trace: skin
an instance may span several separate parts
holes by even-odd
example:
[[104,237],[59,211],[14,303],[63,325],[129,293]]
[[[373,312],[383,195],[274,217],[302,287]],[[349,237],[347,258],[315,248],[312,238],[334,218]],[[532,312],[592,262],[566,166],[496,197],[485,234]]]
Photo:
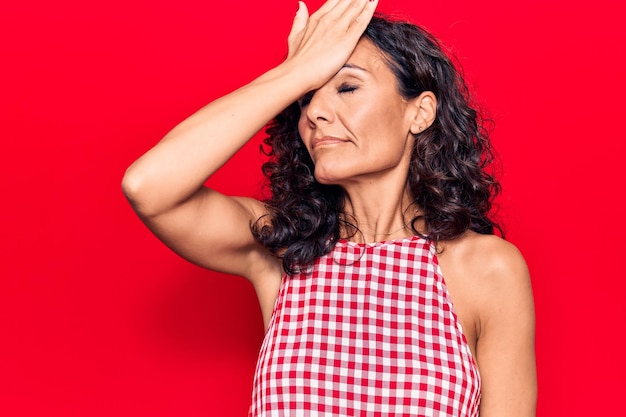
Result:
[[[301,2],[288,38],[289,52],[286,60],[251,83],[209,104],[182,122],[128,168],[122,183],[123,191],[139,216],[156,236],[177,253],[192,262],[209,269],[245,277],[255,288],[267,327],[284,272],[280,261],[252,239],[249,224],[267,213],[262,202],[249,198],[226,196],[203,186],[206,181],[276,114],[296,100],[300,100],[302,111],[299,127],[300,134],[315,163],[315,175],[319,182],[340,185],[346,192],[346,213],[356,220],[363,234],[355,236],[356,240],[373,241],[399,238],[411,235],[405,225],[418,208],[410,205],[411,198],[405,186],[411,148],[417,132],[428,127],[436,117],[436,97],[428,91],[413,100],[405,100],[397,93],[396,80],[377,49],[368,41],[360,39],[378,3],[366,0],[329,0],[312,16]],[[481,416],[534,416],[536,394],[533,303],[528,271],[521,255],[514,246],[497,237],[469,232],[457,240],[440,243],[439,263],[470,348],[478,364],[482,380]]]
[[[410,162],[411,150],[415,140],[414,133],[430,125],[436,116],[436,100],[432,92],[426,92],[415,99],[408,101],[398,94],[396,79],[380,52],[369,40],[364,39],[359,41],[348,61],[330,80],[319,89],[309,93],[300,100],[301,114],[298,129],[315,165],[315,177],[320,183],[341,185],[346,192],[346,213],[358,222],[363,235],[358,237],[370,242],[394,237],[389,231],[400,230],[399,238],[408,230],[403,227],[415,211],[415,207],[409,209],[411,197],[404,187]],[[385,199],[376,198],[385,194]]]

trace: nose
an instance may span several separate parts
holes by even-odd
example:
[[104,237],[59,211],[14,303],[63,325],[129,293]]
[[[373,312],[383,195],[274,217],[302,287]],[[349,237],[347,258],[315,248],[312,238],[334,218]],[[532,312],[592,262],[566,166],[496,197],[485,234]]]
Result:
[[305,109],[305,114],[309,124],[313,127],[317,126],[320,123],[327,123],[332,122],[334,112],[331,103],[328,92],[323,88],[312,93],[310,100]]

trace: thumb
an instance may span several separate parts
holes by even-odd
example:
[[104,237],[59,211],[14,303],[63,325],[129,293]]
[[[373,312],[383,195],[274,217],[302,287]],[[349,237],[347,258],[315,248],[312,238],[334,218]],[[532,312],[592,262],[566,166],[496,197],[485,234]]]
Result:
[[290,33],[288,37],[288,41],[290,45],[298,38],[301,33],[306,27],[308,21],[309,15],[308,9],[306,5],[303,1],[298,1],[298,9],[295,16]]

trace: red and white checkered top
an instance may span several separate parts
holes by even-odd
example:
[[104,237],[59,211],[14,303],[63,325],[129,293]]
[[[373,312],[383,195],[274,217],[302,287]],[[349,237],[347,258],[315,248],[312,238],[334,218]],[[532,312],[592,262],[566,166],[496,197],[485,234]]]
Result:
[[398,240],[368,244],[359,244],[341,240],[330,253],[322,257],[304,273],[284,277],[269,326],[261,348],[256,370],[250,415],[267,417],[348,416],[477,416],[480,397],[480,377],[439,268],[434,247],[430,242],[417,236]]

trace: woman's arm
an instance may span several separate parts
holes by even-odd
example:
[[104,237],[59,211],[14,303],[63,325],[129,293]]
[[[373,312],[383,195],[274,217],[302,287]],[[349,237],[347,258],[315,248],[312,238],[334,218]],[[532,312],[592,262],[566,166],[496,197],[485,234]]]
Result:
[[529,274],[526,264],[522,256],[514,246],[498,238],[481,249],[488,255],[483,257],[483,275],[480,280],[484,285],[479,310],[480,329],[476,347],[477,362],[479,367],[482,383],[481,417],[501,416],[520,417],[531,417],[535,415],[537,388],[534,339],[535,329],[534,304]]
[[442,246],[443,251],[437,256],[458,317],[479,369],[482,385],[482,396],[480,408],[480,417],[531,417],[535,415],[537,388],[534,343],[534,308],[532,290],[527,266],[521,254],[514,245],[496,236],[467,232],[463,237]]
[[207,179],[237,152],[269,119],[298,98],[300,80],[285,66],[280,66],[238,90],[211,103],[178,125],[155,146],[133,163],[126,171],[122,184],[124,193],[139,216],[155,235],[175,251],[187,259],[206,268],[251,277],[247,267],[255,263],[256,259],[242,259],[242,256],[259,256],[249,225],[265,212],[261,202],[250,199],[228,197],[203,186]]
[[301,2],[289,38],[289,56],[284,62],[247,85],[209,104],[178,125],[157,144],[128,168],[122,183],[123,191],[140,217],[153,232],[176,252],[193,262],[210,269],[244,276],[251,279],[265,268],[275,268],[276,262],[254,241],[248,226],[265,212],[264,205],[253,199],[227,197],[202,185],[276,114],[310,90],[318,88],[335,74],[347,60],[372,16],[377,2],[367,0],[329,0],[311,17]]

